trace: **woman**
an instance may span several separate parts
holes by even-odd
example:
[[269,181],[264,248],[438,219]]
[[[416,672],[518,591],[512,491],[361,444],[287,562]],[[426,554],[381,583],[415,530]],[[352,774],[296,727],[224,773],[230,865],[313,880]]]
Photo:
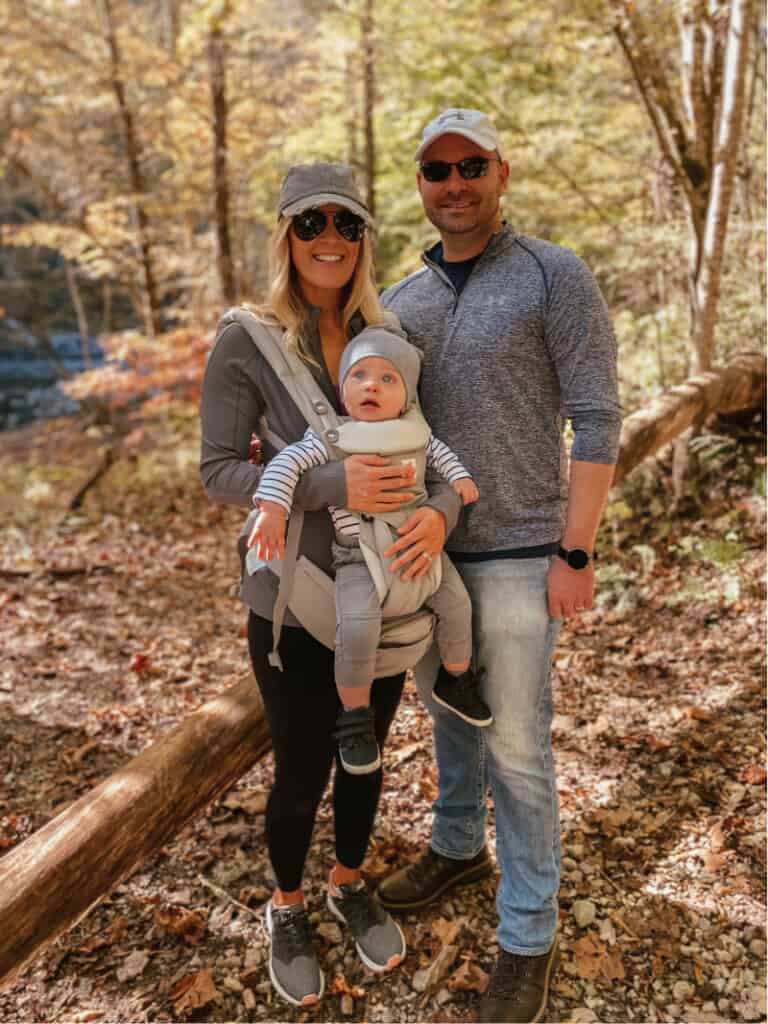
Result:
[[[276,774],[266,810],[267,843],[277,885],[265,915],[271,940],[269,966],[271,981],[281,996],[294,1005],[309,1006],[321,998],[325,984],[313,948],[301,881],[317,808],[331,771],[337,749],[333,734],[340,707],[334,680],[334,656],[287,613],[280,646],[282,672],[268,663],[278,579],[267,567],[243,576],[241,595],[249,608],[248,635],[250,656],[272,735]],[[282,328],[282,343],[293,348],[308,365],[330,404],[340,412],[337,388],[339,363],[348,340],[367,325],[393,321],[379,303],[372,272],[371,219],[348,166],[318,163],[293,167],[283,181],[271,249],[269,301],[258,313],[264,323]],[[301,439],[308,424],[246,330],[225,316],[207,368],[203,385],[201,475],[208,494],[215,501],[250,507],[262,470],[248,461],[249,441],[264,415],[275,433],[289,443]],[[350,775],[337,767],[333,784],[336,860],[328,879],[328,906],[352,931],[360,957],[369,968],[382,972],[399,964],[406,953],[401,929],[368,894],[360,872],[383,783],[381,770],[365,775]],[[389,510],[411,498],[406,490],[410,472],[375,456],[359,455],[303,473],[294,499],[306,512],[299,550],[322,569],[330,569],[332,532],[329,503],[367,514]],[[423,552],[436,553],[457,516],[458,503],[449,486],[436,484],[428,505],[419,509],[398,543],[404,550],[392,567],[409,566],[404,574],[417,575],[424,570]],[[375,680],[371,696],[376,737],[382,748],[402,691],[404,675]],[[276,451],[264,440],[266,459]]]

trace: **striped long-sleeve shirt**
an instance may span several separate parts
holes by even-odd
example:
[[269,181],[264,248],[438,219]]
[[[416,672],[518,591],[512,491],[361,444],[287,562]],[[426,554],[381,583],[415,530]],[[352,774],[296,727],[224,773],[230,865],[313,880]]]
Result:
[[[326,448],[316,433],[310,427],[300,441],[286,446],[265,467],[254,497],[254,501],[267,500],[279,504],[290,514],[295,489],[302,473],[330,462],[330,457]],[[427,466],[439,474],[449,483],[471,476],[448,446],[430,434],[425,450]],[[359,520],[357,516],[344,508],[328,506],[337,535],[355,541],[359,536]]]

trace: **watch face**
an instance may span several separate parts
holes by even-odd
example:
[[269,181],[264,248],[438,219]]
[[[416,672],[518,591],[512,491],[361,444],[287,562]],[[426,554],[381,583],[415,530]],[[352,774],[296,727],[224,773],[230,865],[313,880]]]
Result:
[[589,563],[589,555],[585,550],[578,548],[574,548],[569,551],[567,560],[570,567],[574,569],[584,569]]

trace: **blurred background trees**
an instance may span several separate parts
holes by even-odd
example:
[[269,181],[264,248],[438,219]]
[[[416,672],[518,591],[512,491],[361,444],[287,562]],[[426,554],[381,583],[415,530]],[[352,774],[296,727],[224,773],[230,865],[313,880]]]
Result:
[[447,105],[479,106],[495,116],[512,169],[505,215],[519,230],[573,246],[595,270],[612,310],[620,339],[625,406],[631,409],[687,375],[760,343],[764,328],[765,180],[765,23],[754,0],[584,0],[531,5],[519,0],[437,0],[420,6],[400,0],[290,0],[276,4],[255,0],[34,0],[0,0],[0,308],[0,345],[18,344],[19,327],[41,340],[56,326],[89,336],[133,326],[149,338],[172,327],[210,328],[224,306],[260,296],[265,276],[265,239],[271,228],[280,178],[292,162],[328,157],[354,163],[378,216],[378,277],[383,287],[413,269],[434,232],[423,216],[414,181],[413,155],[422,125]]

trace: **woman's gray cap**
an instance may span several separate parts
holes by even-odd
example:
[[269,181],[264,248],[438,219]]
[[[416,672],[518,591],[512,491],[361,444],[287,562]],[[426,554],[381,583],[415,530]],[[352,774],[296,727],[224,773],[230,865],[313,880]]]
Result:
[[421,141],[414,158],[418,163],[430,145],[443,135],[450,134],[458,134],[470,140],[485,150],[496,151],[501,160],[503,156],[500,138],[490,117],[481,111],[469,108],[449,108],[440,114],[423,129]]
[[417,399],[422,357],[422,353],[399,334],[382,326],[372,326],[364,329],[349,342],[343,352],[339,369],[340,389],[343,393],[344,382],[348,373],[356,363],[365,358],[376,356],[386,359],[393,364],[403,379],[406,390],[407,407],[413,405]]
[[333,203],[341,205],[364,219],[368,225],[372,225],[373,221],[366,207],[362,196],[355,180],[352,168],[345,164],[314,162],[316,163],[295,165],[289,169],[282,183],[278,207],[279,216],[293,216],[311,208]]

